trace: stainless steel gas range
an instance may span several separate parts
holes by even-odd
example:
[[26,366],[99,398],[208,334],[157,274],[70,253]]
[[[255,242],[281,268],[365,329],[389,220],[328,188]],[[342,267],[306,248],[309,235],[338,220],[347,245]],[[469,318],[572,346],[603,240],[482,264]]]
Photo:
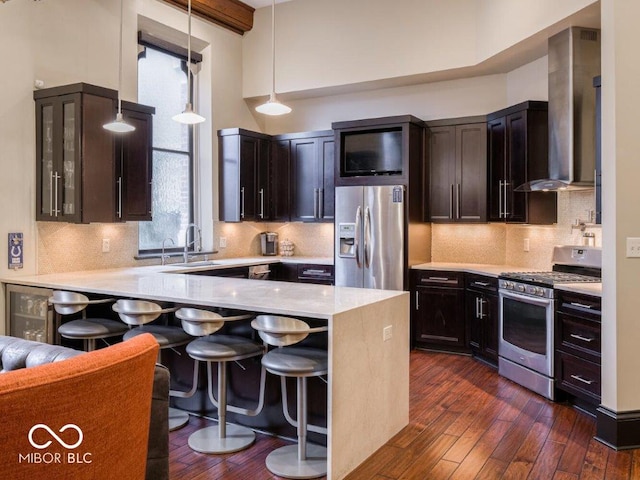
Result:
[[554,286],[565,283],[600,282],[601,262],[601,249],[593,247],[560,246],[554,248],[553,259],[553,272],[509,272],[499,275],[499,373],[504,376],[549,399],[554,400],[554,365],[553,361],[554,349],[554,323],[555,301]]

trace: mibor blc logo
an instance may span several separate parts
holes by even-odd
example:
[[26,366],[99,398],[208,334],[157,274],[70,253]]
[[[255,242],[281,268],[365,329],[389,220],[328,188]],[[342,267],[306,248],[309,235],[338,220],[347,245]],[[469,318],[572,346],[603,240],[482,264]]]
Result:
[[[25,454],[21,453],[18,454],[18,463],[37,464],[87,464],[92,462],[91,458],[92,454],[87,452],[83,453],[70,451],[65,454],[58,451],[54,452],[42,451],[46,449],[55,441],[61,446],[68,450],[74,450],[81,445],[84,439],[84,434],[80,427],[74,424],[67,424],[60,428],[57,433],[46,424],[41,423],[33,426],[28,433],[28,440],[31,446],[40,451],[29,452]],[[38,442],[34,437],[39,430],[45,431],[51,438],[42,442],[42,434],[38,434]]]

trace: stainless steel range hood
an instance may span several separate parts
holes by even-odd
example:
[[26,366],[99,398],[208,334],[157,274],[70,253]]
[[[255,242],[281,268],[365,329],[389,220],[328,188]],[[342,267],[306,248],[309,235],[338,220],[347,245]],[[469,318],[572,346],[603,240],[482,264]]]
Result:
[[576,190],[594,187],[595,167],[595,91],[593,87],[593,78],[600,74],[600,30],[577,27],[571,27],[549,38],[548,42],[549,86],[549,179],[536,179],[518,187],[515,191],[533,191]]

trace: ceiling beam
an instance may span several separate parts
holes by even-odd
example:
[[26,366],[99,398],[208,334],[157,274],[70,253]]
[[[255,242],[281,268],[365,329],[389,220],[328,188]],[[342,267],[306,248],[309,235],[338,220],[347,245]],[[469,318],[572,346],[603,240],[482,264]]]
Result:
[[[238,0],[192,0],[191,4],[192,14],[229,29],[237,33],[242,34],[252,29],[254,8]],[[187,11],[187,0],[163,0],[166,2],[183,10]]]

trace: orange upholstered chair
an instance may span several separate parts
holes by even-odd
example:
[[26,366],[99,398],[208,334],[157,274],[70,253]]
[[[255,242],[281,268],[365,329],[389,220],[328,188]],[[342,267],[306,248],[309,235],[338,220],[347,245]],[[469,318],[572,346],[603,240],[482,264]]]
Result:
[[0,477],[14,480],[59,479],[85,480],[122,479],[132,480],[145,479],[146,472],[152,392],[158,345],[153,336],[144,334],[126,342],[52,363],[0,373]]

